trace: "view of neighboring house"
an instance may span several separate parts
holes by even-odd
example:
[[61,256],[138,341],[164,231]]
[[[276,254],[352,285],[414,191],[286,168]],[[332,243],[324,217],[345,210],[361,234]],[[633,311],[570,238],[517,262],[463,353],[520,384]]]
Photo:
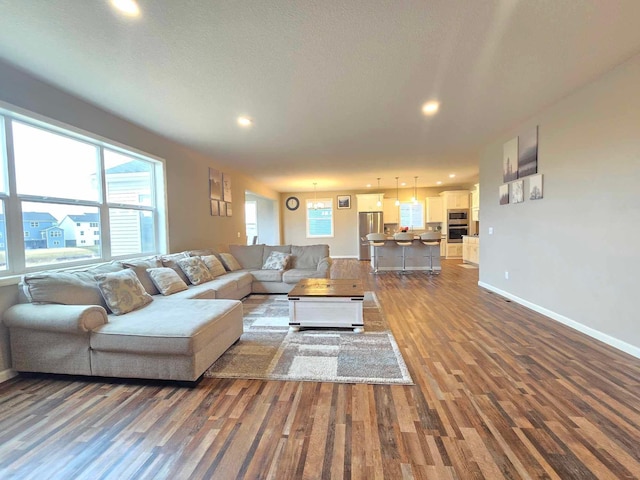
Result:
[[[56,236],[50,239],[63,240],[59,227],[58,229],[58,220],[49,213],[43,212],[23,212],[24,243],[26,249],[32,249],[47,248],[49,241],[47,233],[55,234]],[[61,243],[55,247],[52,243],[51,248],[61,247],[65,245]],[[52,227],[54,229],[49,232]]]
[[93,246],[100,245],[100,226],[99,215],[96,213],[86,213],[78,215],[67,215],[59,225],[64,231],[65,246],[69,247],[84,246]]

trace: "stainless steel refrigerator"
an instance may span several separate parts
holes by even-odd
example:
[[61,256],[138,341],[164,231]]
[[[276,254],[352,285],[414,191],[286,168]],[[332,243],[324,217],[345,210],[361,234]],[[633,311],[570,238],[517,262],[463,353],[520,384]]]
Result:
[[359,260],[370,260],[370,248],[368,240],[366,239],[366,235],[370,233],[383,233],[384,228],[382,212],[359,212],[358,237],[360,246],[359,251]]

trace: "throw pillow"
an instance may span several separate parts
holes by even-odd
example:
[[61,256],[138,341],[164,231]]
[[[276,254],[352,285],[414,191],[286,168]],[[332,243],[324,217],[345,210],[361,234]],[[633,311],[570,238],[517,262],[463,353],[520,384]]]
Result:
[[135,272],[138,278],[145,289],[145,291],[151,295],[155,295],[159,293],[159,291],[154,283],[147,273],[147,269],[153,268],[162,267],[162,263],[156,256],[151,258],[136,260],[128,260],[122,262],[123,267],[131,269]]
[[114,314],[121,315],[142,307],[150,303],[153,299],[145,290],[134,271],[129,269],[127,269],[117,272],[96,275],[95,279],[102,294],[108,306]]
[[213,280],[213,278],[207,267],[200,257],[188,257],[177,260],[177,263],[193,285],[198,285],[205,282]]
[[289,262],[290,255],[282,252],[272,251],[269,256],[264,263],[262,269],[267,270],[283,270],[287,268],[288,260]]
[[224,267],[218,258],[214,255],[208,255],[200,257],[203,261],[214,278],[227,273]]
[[220,253],[220,258],[223,264],[227,271],[234,271],[242,269],[241,265],[238,262],[232,254],[228,253]]
[[173,269],[186,284],[188,285],[190,282],[188,278],[182,270],[177,263],[177,260],[187,257],[183,252],[180,253],[164,255],[160,258],[164,267],[168,267]]
[[175,293],[186,290],[188,288],[186,284],[171,267],[160,267],[158,268],[153,268],[147,269],[147,273],[161,294],[166,296]]

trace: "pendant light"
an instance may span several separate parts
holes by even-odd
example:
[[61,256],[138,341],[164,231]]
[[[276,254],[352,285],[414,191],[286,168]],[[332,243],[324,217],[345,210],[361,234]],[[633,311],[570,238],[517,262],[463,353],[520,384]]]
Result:
[[417,176],[414,176],[414,194],[412,199],[413,205],[417,205],[418,204],[417,197]]
[[318,202],[317,199],[317,188],[316,190],[317,183],[315,182],[313,183],[314,189],[314,201],[312,205],[312,207],[315,211],[315,209],[323,208],[325,206],[324,205]]
[[382,206],[382,203],[380,191],[380,177],[378,177],[377,180],[378,191],[378,195],[377,206],[380,207]]
[[395,177],[396,181],[396,197],[395,206],[400,206],[399,195],[399,188],[398,183],[399,177]]

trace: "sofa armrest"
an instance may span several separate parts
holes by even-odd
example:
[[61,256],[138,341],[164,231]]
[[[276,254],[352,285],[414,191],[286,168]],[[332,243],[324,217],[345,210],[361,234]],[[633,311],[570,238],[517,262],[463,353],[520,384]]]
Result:
[[82,333],[90,331],[108,322],[106,310],[102,306],[90,305],[33,304],[32,303],[13,305],[4,313],[3,322],[8,328],[15,327],[25,329],[70,333]]
[[330,272],[332,261],[330,257],[324,257],[319,262],[317,267],[317,271],[323,273],[328,279],[330,276]]

